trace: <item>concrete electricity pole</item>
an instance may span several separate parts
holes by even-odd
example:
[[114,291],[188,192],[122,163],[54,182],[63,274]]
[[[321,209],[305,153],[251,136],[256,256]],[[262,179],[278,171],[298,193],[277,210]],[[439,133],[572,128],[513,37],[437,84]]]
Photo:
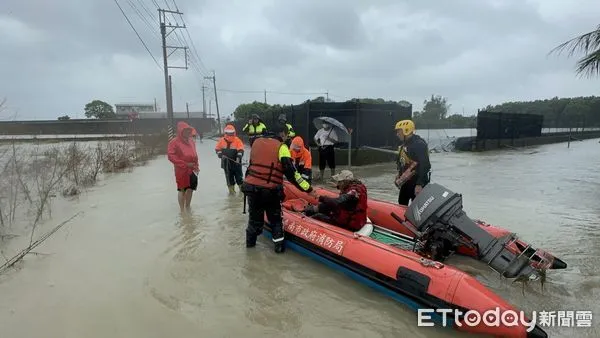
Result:
[[[170,141],[174,136],[174,119],[170,77],[168,72],[169,68],[188,69],[187,50],[187,46],[168,46],[166,43],[166,37],[176,29],[181,28],[186,28],[186,26],[181,26],[177,24],[173,25],[167,22],[166,14],[168,13],[181,15],[184,14],[178,11],[158,9],[159,15],[159,21],[162,40],[163,60],[163,65],[165,81],[167,116],[169,120],[168,132]],[[185,54],[185,67],[168,66],[168,57],[170,56],[179,49],[183,49]],[[167,28],[171,28],[169,32],[167,32]],[[169,49],[170,53],[166,54]]]
[[207,117],[206,108],[205,91],[208,87],[202,85],[202,91],[203,113],[203,117],[205,118]]
[[209,77],[203,77],[206,79],[212,80],[215,97],[215,101],[217,113],[217,121],[219,133],[220,135],[222,132],[221,127],[221,123],[219,109],[217,92],[216,85],[216,78],[214,70],[213,71],[213,75]]

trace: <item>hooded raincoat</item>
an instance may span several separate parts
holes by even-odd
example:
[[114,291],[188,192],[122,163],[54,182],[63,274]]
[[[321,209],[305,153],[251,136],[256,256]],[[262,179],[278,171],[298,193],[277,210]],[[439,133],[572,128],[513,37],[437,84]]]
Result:
[[[168,143],[168,160],[173,163],[177,189],[182,189],[190,187],[190,179],[191,175],[199,171],[198,157],[195,144],[190,132],[190,137],[186,138],[183,135],[184,130],[188,129],[192,130],[193,128],[185,122],[181,121],[177,123],[177,136]],[[194,163],[194,167],[188,167],[186,163]]]

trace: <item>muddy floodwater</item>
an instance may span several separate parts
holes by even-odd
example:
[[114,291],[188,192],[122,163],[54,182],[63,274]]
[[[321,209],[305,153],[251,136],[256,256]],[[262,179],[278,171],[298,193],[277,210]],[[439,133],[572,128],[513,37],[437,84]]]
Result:
[[[44,231],[77,213],[82,213],[39,247],[20,264],[0,277],[0,338],[66,338],[125,337],[129,338],[176,337],[468,337],[448,329],[417,327],[416,312],[320,263],[289,250],[283,256],[273,253],[271,243],[262,237],[255,249],[246,250],[244,240],[247,215],[242,215],[242,196],[228,196],[224,177],[214,152],[214,141],[206,139],[197,145],[200,158],[200,187],[193,200],[193,215],[183,218],[179,215],[171,164],[163,156],[133,171],[108,178],[73,202],[56,204],[53,209],[53,219],[44,226]],[[590,310],[594,312],[592,328],[545,328],[551,337],[598,337],[600,315],[600,146],[597,140],[555,144],[528,149],[480,153],[432,153],[433,180],[463,194],[464,207],[469,215],[512,230],[534,245],[548,249],[568,263],[569,269],[549,272],[543,292],[539,283],[530,283],[524,290],[521,284],[511,284],[482,264],[466,259],[454,259],[451,263],[472,274],[511,303],[526,311]],[[372,197],[396,201],[397,191],[392,188],[393,164],[356,168],[356,175],[364,178]]]

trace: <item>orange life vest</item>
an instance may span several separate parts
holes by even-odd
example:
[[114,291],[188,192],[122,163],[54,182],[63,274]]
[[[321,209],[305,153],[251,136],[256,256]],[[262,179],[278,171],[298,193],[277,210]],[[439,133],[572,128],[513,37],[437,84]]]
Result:
[[284,176],[281,162],[279,160],[279,149],[282,144],[283,143],[273,138],[260,137],[255,140],[252,146],[249,164],[244,181],[248,184],[269,189],[282,185]]

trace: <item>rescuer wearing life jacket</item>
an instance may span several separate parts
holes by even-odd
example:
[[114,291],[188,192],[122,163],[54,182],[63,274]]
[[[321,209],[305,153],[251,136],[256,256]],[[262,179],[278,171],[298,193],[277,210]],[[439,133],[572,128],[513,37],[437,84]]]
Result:
[[292,126],[292,125],[287,122],[287,119],[285,114],[280,114],[278,118],[278,122],[284,124],[285,124],[288,129],[288,140],[292,141],[291,140],[296,136],[296,134]]
[[249,219],[246,231],[246,248],[254,247],[258,236],[262,233],[265,213],[269,221],[272,231],[272,239],[274,243],[274,249],[277,254],[285,251],[281,204],[285,196],[283,188],[284,176],[297,187],[301,190],[314,195],[311,185],[296,170],[293,164],[289,148],[284,143],[288,135],[288,131],[285,125],[276,124],[267,136],[256,138],[251,148],[250,158],[242,189],[247,198],[249,209]]
[[398,138],[403,142],[399,147],[399,152],[397,162],[398,173],[395,179],[395,184],[400,190],[398,199],[398,203],[402,205],[408,205],[409,201],[414,199],[420,192],[430,181],[431,163],[430,165],[428,145],[420,136],[415,134],[415,125],[413,121],[409,120],[403,120],[396,123],[395,128]]
[[290,149],[291,151],[292,158],[296,167],[296,168],[303,178],[312,184],[312,156],[309,150],[305,146],[303,139],[299,136],[295,136],[292,141]]
[[257,137],[261,135],[264,135],[267,131],[266,125],[262,122],[257,114],[252,114],[251,118],[248,122],[243,128],[242,131],[248,133],[250,146],[252,146],[252,144]]
[[366,186],[360,180],[356,179],[351,171],[347,170],[343,170],[338,174],[331,177],[336,183],[340,193],[337,198],[323,196],[319,196],[319,202],[317,206],[313,205],[309,205],[305,210],[306,215],[311,216],[322,221],[338,226],[347,230],[355,232],[361,229],[367,222],[367,203],[368,199]]
[[244,154],[244,145],[241,139],[237,137],[235,127],[231,124],[227,124],[224,129],[224,136],[220,138],[215,147],[215,151],[219,159],[221,159],[221,167],[224,171],[229,192],[231,194],[235,193],[235,183],[239,186],[241,192],[241,186],[243,182],[242,166],[241,162]]

